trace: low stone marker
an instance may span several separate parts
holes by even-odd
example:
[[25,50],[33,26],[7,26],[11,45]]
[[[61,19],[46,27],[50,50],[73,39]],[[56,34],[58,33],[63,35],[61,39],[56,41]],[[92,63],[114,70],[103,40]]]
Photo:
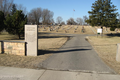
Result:
[[67,33],[66,29],[65,32],[66,33]]
[[36,25],[25,25],[25,40],[27,43],[27,56],[37,56],[38,50],[38,26]]
[[120,43],[118,44],[117,45],[117,49],[116,60],[118,62],[120,62]]
[[49,28],[48,31],[51,31],[51,28]]
[[78,31],[74,30],[74,33]]

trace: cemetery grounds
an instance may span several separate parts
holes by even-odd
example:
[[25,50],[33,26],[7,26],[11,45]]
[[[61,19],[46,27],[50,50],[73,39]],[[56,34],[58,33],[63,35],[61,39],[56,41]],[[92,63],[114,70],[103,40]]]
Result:
[[[58,36],[57,34],[48,34],[51,33],[57,33],[74,34],[96,34],[97,32],[97,27],[85,26],[84,25],[85,32],[83,33],[81,32],[82,26],[80,26],[74,25],[76,26],[70,25],[64,25],[60,27],[58,26],[42,26],[40,25],[38,29],[39,34],[38,41],[38,51],[39,53],[39,50],[41,55],[36,56],[38,57],[24,56],[10,55],[4,54],[0,54],[0,66],[8,66],[15,67],[28,68],[32,68],[37,69],[38,67],[37,65],[41,62],[48,58],[48,57],[52,55],[52,53],[45,53],[49,51],[54,51],[58,50],[61,46],[65,44],[69,37],[68,37],[61,35]],[[88,40],[103,61],[112,68],[119,74],[120,74],[120,63],[118,62],[116,62],[116,55],[117,47],[117,43],[120,43],[120,36],[113,35],[116,33],[115,31],[110,31],[109,27],[108,29],[107,27],[107,31],[104,27],[103,29],[104,35],[103,37],[99,36],[91,36],[87,37]],[[0,40],[18,40],[18,37],[16,35],[12,35],[4,33],[0,34]],[[112,32],[113,34],[112,36],[111,34]],[[120,33],[119,30],[118,33]]]
[[[38,53],[39,53],[37,57],[27,56],[20,56],[16,55],[0,54],[0,66],[7,66],[14,67],[29,68],[34,68],[34,69],[38,68],[39,63],[43,61],[52,55],[53,54],[48,52],[51,51],[55,51],[59,49],[63,45],[71,38],[63,35],[51,34],[48,33],[59,33],[74,34],[94,34],[87,25],[85,28],[85,32],[83,33],[81,32],[82,26],[77,26],[65,25],[60,27],[58,26],[52,26],[50,27],[45,25],[41,27],[41,24],[38,29]],[[0,35],[0,40],[5,40],[20,41],[24,41],[24,37],[23,36],[21,40],[18,39],[17,35],[13,35],[9,34],[6,32],[2,32]],[[51,32],[50,30],[51,27]]]
[[[116,31],[110,31],[110,27],[109,29],[108,27],[106,32],[106,28],[103,28],[104,37],[103,35],[103,37],[99,36],[98,37],[96,36],[92,36],[86,37],[91,45],[92,45],[95,50],[98,54],[101,59],[109,66],[116,71],[116,73],[120,74],[120,62],[117,62],[116,59],[117,48],[117,44],[120,43],[120,30]],[[96,33],[97,33],[97,27],[91,27]]]
[[[39,53],[37,57],[27,56],[21,56],[9,54],[0,54],[0,66],[5,66],[14,67],[29,68],[33,68],[35,69],[39,67],[37,65],[41,62],[48,58],[48,57],[52,55],[51,53],[49,54],[50,53],[45,54],[45,52],[51,51],[55,51],[59,49],[64,43],[65,45],[65,42],[70,38],[65,36],[60,35],[58,36],[59,35],[49,34],[43,33],[39,33],[38,36],[38,53]],[[21,37],[23,38],[19,40],[17,35],[13,35],[9,34],[6,32],[2,32],[0,35],[0,40],[5,40],[20,41],[24,41],[24,37]]]

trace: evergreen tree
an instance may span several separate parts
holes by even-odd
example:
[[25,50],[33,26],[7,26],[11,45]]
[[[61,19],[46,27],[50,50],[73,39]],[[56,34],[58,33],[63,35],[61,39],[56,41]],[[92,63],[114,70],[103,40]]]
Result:
[[103,26],[107,27],[111,27],[111,30],[114,30],[117,26],[118,28],[118,20],[117,19],[118,13],[116,13],[114,12],[118,9],[114,8],[117,6],[112,5],[112,4],[111,0],[96,0],[98,1],[94,1],[96,2],[92,4],[92,11],[88,11],[88,12],[90,15],[89,14],[89,19],[85,21],[88,23],[93,26],[99,26],[103,27]]
[[13,15],[17,10],[15,3],[14,5],[13,3],[11,11],[11,15]]
[[1,10],[0,12],[0,31],[1,31],[5,28],[4,21],[5,19],[4,14]]
[[120,15],[119,13],[118,22],[118,26],[120,29]]
[[24,26],[27,22],[27,16],[24,15],[21,10],[20,11],[16,11],[13,15],[9,15],[6,17],[6,21],[4,22],[7,27],[6,30],[11,34],[17,34],[19,37],[20,40],[20,35],[23,34],[24,34]]

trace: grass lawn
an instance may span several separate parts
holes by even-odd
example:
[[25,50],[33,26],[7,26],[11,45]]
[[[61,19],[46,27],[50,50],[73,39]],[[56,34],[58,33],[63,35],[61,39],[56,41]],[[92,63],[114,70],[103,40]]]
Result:
[[98,38],[95,36],[92,36],[88,37],[88,39],[89,41],[93,47],[97,52],[100,57],[101,59],[102,57],[102,60],[112,68],[119,74],[120,74],[120,62],[117,62],[116,59],[117,43],[120,43],[120,37],[118,36],[104,36],[103,38],[99,36]]
[[18,36],[16,35],[9,34],[6,32],[1,32],[0,36],[0,40],[18,40]]

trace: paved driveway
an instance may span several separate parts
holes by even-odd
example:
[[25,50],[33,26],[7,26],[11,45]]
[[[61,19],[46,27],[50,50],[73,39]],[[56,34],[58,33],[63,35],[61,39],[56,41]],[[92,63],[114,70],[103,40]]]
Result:
[[59,51],[52,52],[54,53],[54,54],[46,60],[40,64],[41,67],[47,69],[58,70],[73,71],[91,72],[104,73],[114,73],[114,71],[107,66],[99,57],[95,51],[89,43],[89,42],[86,41],[85,38],[87,35],[81,35],[73,34],[75,35],[70,35],[68,36],[73,36],[73,38],[67,42],[64,46],[61,46],[63,47],[59,49]]

